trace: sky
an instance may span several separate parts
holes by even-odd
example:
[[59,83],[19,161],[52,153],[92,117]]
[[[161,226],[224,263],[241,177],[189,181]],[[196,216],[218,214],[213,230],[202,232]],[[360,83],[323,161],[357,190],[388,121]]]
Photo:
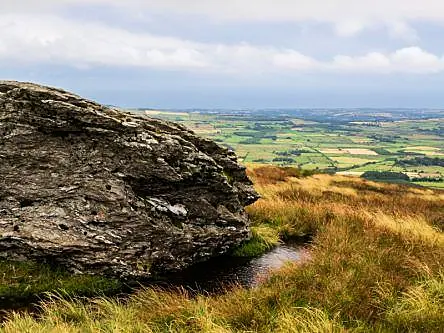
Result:
[[377,107],[444,108],[444,0],[374,0],[370,1],[348,0],[143,0],[0,0],[0,79],[28,81],[59,87],[106,104],[126,107],[173,108],[240,108]]

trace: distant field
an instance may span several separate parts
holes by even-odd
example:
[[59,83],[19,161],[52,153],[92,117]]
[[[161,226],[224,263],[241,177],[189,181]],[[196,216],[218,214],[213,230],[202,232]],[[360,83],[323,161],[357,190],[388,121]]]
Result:
[[[254,112],[232,112],[213,110],[183,111],[136,110],[150,116],[178,122],[183,124],[198,134],[212,139],[236,152],[241,162],[296,166],[304,169],[317,170],[325,172],[358,175],[366,171],[391,171],[404,173],[415,179],[415,184],[431,187],[442,187],[442,182],[432,182],[430,178],[438,180],[444,177],[444,165],[433,159],[444,160],[444,113],[440,111],[431,111],[431,119],[419,119],[414,111],[394,113],[388,112],[369,112],[358,113],[318,111],[325,113],[324,118],[314,110],[300,114],[274,111]],[[419,159],[412,163],[407,161],[415,158]],[[382,120],[370,121],[371,117]]]
[[341,154],[360,155],[377,155],[379,154],[374,151],[369,149],[363,149],[357,148],[359,149],[353,148],[340,148],[338,149],[331,148],[327,149],[324,149],[320,150],[322,153],[327,154]]
[[428,187],[440,189],[444,189],[444,182],[413,182],[414,184],[426,187]]
[[[150,116],[152,116],[164,114],[164,111],[154,110],[149,110],[145,111],[145,113]],[[169,112],[169,115],[176,116],[183,116],[188,117],[188,113],[184,112],[171,112],[173,111]]]

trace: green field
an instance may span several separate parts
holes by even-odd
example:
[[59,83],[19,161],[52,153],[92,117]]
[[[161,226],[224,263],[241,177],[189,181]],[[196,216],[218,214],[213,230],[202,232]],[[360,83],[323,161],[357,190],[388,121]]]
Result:
[[[387,118],[383,121],[347,121],[330,117],[327,121],[321,118],[316,120],[279,113],[260,114],[250,113],[235,113],[205,110],[201,111],[174,112],[170,111],[144,111],[150,116],[178,122],[183,124],[200,135],[210,138],[235,151],[243,164],[253,163],[297,166],[301,168],[323,172],[358,175],[366,171],[389,171],[406,173],[418,186],[443,187],[444,169],[444,115],[440,118],[435,116],[430,119],[404,119],[400,120]],[[415,162],[408,162],[416,158]]]

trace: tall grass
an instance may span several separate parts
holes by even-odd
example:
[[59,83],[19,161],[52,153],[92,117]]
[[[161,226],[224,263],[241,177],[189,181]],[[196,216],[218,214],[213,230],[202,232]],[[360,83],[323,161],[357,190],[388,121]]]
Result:
[[444,317],[443,313],[444,305],[444,274],[442,272],[435,277],[431,276],[416,284],[408,287],[401,295],[390,309],[386,313],[385,318],[390,326],[394,329],[400,331],[408,331],[415,332],[422,331],[431,332],[435,331],[438,332],[444,328]]
[[7,332],[276,332],[444,332],[444,273],[442,265],[444,261],[443,227],[444,215],[444,196],[442,192],[390,184],[375,183],[356,178],[322,175],[303,177],[290,171],[267,167],[266,171],[250,169],[249,173],[262,197],[258,202],[247,208],[252,220],[255,241],[263,246],[271,246],[282,239],[311,234],[312,238],[310,259],[300,264],[288,264],[259,286],[252,289],[234,287],[223,294],[191,296],[183,290],[169,291],[154,289],[143,289],[125,301],[102,298],[91,300],[56,298],[42,304],[42,312],[36,317],[26,314],[12,313],[1,329]]

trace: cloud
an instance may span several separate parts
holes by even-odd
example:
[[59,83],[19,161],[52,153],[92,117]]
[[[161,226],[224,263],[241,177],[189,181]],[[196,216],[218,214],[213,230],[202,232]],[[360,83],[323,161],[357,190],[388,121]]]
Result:
[[399,20],[379,21],[368,21],[353,19],[355,20],[349,19],[334,23],[334,31],[338,37],[354,37],[366,30],[371,30],[375,31],[382,30],[386,30],[391,38],[403,40],[407,42],[418,42],[420,38],[416,30],[407,23]]
[[96,66],[144,67],[165,70],[184,70],[195,71],[204,70],[208,72],[229,73],[237,73],[267,70],[275,52],[272,48],[256,47],[245,43],[230,45],[214,43],[202,43],[171,37],[160,36],[147,33],[136,33],[98,23],[79,22],[60,18],[53,15],[9,14],[0,15],[0,62],[12,64],[40,64],[65,65],[81,68]]
[[198,44],[174,38],[156,36],[148,34],[136,34],[120,29],[94,23],[77,22],[59,18],[54,16],[40,16],[21,14],[0,15],[0,58],[11,62],[32,63],[42,62],[56,64],[65,64],[82,67],[87,66],[142,66],[171,69],[190,68],[200,68],[208,66]]
[[[302,21],[311,20],[329,22],[335,22],[351,20],[368,21],[415,20],[430,20],[439,21],[444,19],[444,2],[436,0],[375,0],[371,1],[339,0],[326,1],[322,0],[255,0],[254,2],[242,0],[165,0],[161,1],[155,0],[128,0],[124,2],[117,0],[62,0],[62,2],[85,3],[93,2],[107,4],[113,4],[117,6],[131,6],[140,8],[159,9],[165,9],[170,12],[196,14],[223,20],[258,21]],[[55,3],[59,1],[40,0],[44,2]]]
[[341,37],[353,37],[365,30],[383,26],[392,38],[398,38],[411,42],[418,40],[418,33],[410,26],[409,21],[425,21],[442,22],[444,18],[444,2],[436,0],[375,0],[371,1],[341,0],[326,1],[322,0],[255,0],[254,2],[241,0],[138,0],[42,0],[38,1],[30,0],[0,0],[0,5],[3,13],[13,12],[18,13],[53,13],[72,5],[88,7],[95,5],[118,8],[123,11],[127,11],[142,17],[144,12],[150,13],[154,12],[194,17],[200,16],[219,21],[258,22],[319,22],[332,24],[334,32]]
[[364,74],[385,74],[396,73],[419,74],[426,74],[444,72],[444,56],[440,57],[425,51],[418,47],[406,47],[390,53],[372,52],[360,56],[337,55],[330,61],[321,61],[311,58],[293,50],[281,51],[277,50],[273,58],[273,65],[283,70],[311,72],[349,73]]
[[331,68],[342,71],[362,72],[373,71],[373,72],[378,71],[383,72],[391,70],[391,63],[390,59],[385,55],[377,52],[373,52],[363,56],[354,57],[342,55],[335,56],[331,64]]
[[2,6],[26,7],[33,4],[37,7],[45,6],[49,7],[59,6],[67,4],[91,4],[96,3],[108,5],[154,9],[165,9],[180,13],[199,14],[219,19],[272,21],[277,20],[299,21],[312,20],[335,22],[348,19],[371,20],[383,21],[396,19],[405,20],[415,19],[424,20],[444,20],[444,2],[436,0],[375,0],[371,1],[341,0],[326,1],[322,0],[255,0],[254,2],[242,0],[161,0],[128,0],[124,1],[118,0],[41,0],[37,2],[33,0],[21,0],[9,1],[2,0]]
[[319,69],[323,67],[322,63],[321,63],[314,59],[308,56],[302,54],[294,50],[286,50],[284,51],[277,51],[273,56],[273,65],[279,68],[285,68],[289,69],[294,70],[306,71]]
[[390,36],[394,38],[399,38],[405,40],[409,42],[417,42],[419,39],[418,32],[405,22],[399,21],[392,21],[387,24],[387,25]]
[[0,0],[0,4],[3,13],[14,11],[25,11],[40,12],[60,9],[68,5],[82,5],[87,6],[96,4],[119,7],[123,9],[137,10],[162,11],[184,15],[188,14],[195,15],[201,15],[215,19],[222,20],[257,21],[303,21],[312,20],[322,22],[340,23],[346,26],[358,22],[384,22],[413,20],[440,21],[444,20],[444,2],[437,0],[379,0],[367,1],[345,0],[333,0],[329,1],[321,0],[255,0],[254,2],[242,0],[144,0],[44,0]]
[[201,71],[212,73],[236,75],[251,75],[257,73],[341,72],[372,73],[434,73],[444,71],[444,59],[440,56],[429,53],[418,47],[403,48],[390,53],[374,52],[359,56],[342,55],[332,56],[332,60],[318,60],[295,49],[282,49],[275,47],[256,46],[246,43],[234,44],[204,43],[170,37],[154,35],[149,33],[137,33],[97,23],[79,22],[60,18],[54,15],[0,14],[0,61],[12,65],[41,64],[64,65],[81,68],[102,66],[115,67],[144,67],[164,70]]
[[363,31],[367,26],[368,25],[364,22],[356,20],[347,20],[340,22],[336,23],[335,27],[335,31],[338,36],[347,37],[355,36],[357,34]]
[[418,47],[409,47],[397,51],[390,55],[390,58],[395,67],[401,70],[405,69],[407,71],[418,73],[439,72],[444,70],[444,58],[435,55],[424,51]]
[[345,55],[336,56],[331,64],[330,68],[341,71],[361,73],[403,73],[424,74],[435,73],[444,71],[444,57],[439,58],[438,56],[427,52],[418,47],[407,47],[388,54],[373,52],[363,56],[357,57],[343,56]]

